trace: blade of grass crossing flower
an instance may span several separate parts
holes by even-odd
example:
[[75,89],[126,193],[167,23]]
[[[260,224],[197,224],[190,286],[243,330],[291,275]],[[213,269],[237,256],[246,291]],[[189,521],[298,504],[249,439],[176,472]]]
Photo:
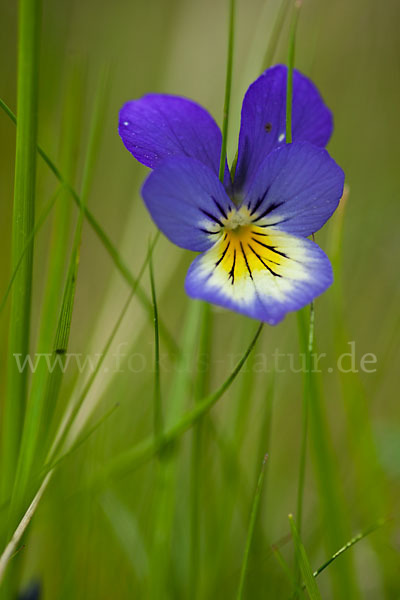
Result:
[[[26,501],[27,489],[32,473],[32,466],[35,461],[40,465],[51,442],[52,428],[52,420],[65,368],[65,356],[68,347],[80,255],[80,250],[84,212],[89,190],[99,138],[99,133],[103,120],[105,105],[105,76],[97,98],[91,129],[83,178],[82,191],[82,207],[78,217],[63,296],[53,348],[52,357],[56,366],[53,370],[43,372],[43,378],[39,383],[38,396],[33,398],[30,404],[31,415],[27,416],[18,466],[16,480],[11,503],[13,514],[9,526],[13,527]],[[39,438],[41,440],[40,449],[38,444]]]
[[9,335],[6,394],[3,413],[2,446],[1,491],[5,497],[13,484],[17,461],[19,444],[21,439],[26,399],[28,371],[19,372],[14,354],[20,354],[24,357],[29,353],[29,343],[31,300],[33,255],[33,237],[24,253],[25,248],[34,228],[37,128],[39,53],[39,46],[41,11],[41,0],[19,0],[18,36],[18,67],[17,98],[19,121],[17,129],[12,237],[12,268],[16,267],[21,255],[24,255],[14,282],[12,297]]
[[[118,270],[127,283],[133,288],[136,284],[136,279],[126,264],[123,258],[111,240],[87,206],[83,207],[86,219],[96,234]],[[79,195],[75,190],[43,149],[38,144],[37,149],[39,154],[58,180],[68,189],[73,199],[80,209],[82,206],[82,201]],[[159,325],[161,335],[169,351],[173,354],[178,354],[180,351],[175,341],[164,322],[161,319]],[[150,318],[152,318],[152,304],[145,291],[140,285],[136,290],[136,294]],[[0,99],[0,106],[16,125],[17,120],[15,115],[4,101]]]
[[295,58],[295,52],[296,34],[299,15],[301,4],[300,0],[295,0],[291,25],[289,42],[288,61],[286,103],[286,143],[292,143],[292,108],[293,86],[293,73]]
[[297,562],[299,566],[305,585],[310,600],[322,600],[322,597],[320,593],[313,574],[305,549],[298,532],[293,516],[289,514],[289,520],[293,539]]
[[241,570],[238,592],[237,596],[237,600],[242,600],[243,596],[246,575],[248,566],[250,550],[253,538],[256,522],[258,515],[265,473],[265,466],[269,455],[266,454],[263,461],[254,497],[250,518],[246,541],[244,553]]
[[[308,426],[308,420],[310,419],[316,475],[320,490],[321,504],[326,526],[326,532],[325,541],[328,547],[334,547],[338,545],[338,539],[346,537],[346,513],[340,490],[340,484],[330,451],[329,442],[330,437],[326,425],[321,404],[316,389],[315,377],[311,368],[305,389],[309,397],[308,401],[304,396],[302,426],[302,445],[300,463],[298,499],[298,508],[302,511],[306,446]],[[297,0],[295,2],[289,41],[286,110],[286,143],[292,143],[292,107],[293,73],[295,54],[296,33],[301,2]],[[332,580],[338,595],[340,596],[340,590],[346,589],[350,597],[359,598],[358,586],[354,574],[354,570],[347,561],[343,561],[333,575]],[[300,315],[299,317],[300,344],[304,345],[304,334],[305,328]],[[310,322],[309,332],[313,329]]]
[[226,71],[225,92],[224,108],[223,113],[222,136],[221,152],[219,170],[219,178],[222,183],[224,178],[227,144],[227,140],[229,124],[229,118],[231,94],[234,42],[235,19],[236,7],[236,0],[229,0],[229,6],[228,47]]

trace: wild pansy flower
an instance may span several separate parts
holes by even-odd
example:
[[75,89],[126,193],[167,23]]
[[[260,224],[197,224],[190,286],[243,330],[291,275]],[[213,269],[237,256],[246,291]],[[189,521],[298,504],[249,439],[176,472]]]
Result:
[[343,190],[344,174],[324,148],[330,138],[333,127],[331,114],[313,83],[297,71],[293,73],[292,144],[285,144],[286,94],[287,67],[279,65],[265,71],[249,88],[243,100],[237,165],[232,178],[226,165],[224,185],[218,179],[222,135],[214,120],[202,107],[185,98],[151,94],[125,104],[120,111],[119,132],[126,147],[138,161],[153,169],[142,189],[143,199],[157,227],[177,246],[200,253],[190,267],[186,278],[185,287],[189,296],[202,299],[272,324],[278,323],[288,312],[300,309],[326,290],[332,281],[332,266],[323,251],[312,241],[306,238],[322,227],[336,209]]

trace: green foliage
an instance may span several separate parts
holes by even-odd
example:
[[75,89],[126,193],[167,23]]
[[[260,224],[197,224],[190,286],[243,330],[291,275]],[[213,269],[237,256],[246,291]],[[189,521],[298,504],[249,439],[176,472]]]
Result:
[[[42,585],[42,600],[158,598],[162,599],[257,598],[397,598],[400,593],[396,552],[399,498],[397,377],[398,286],[395,274],[398,207],[395,197],[398,173],[394,128],[398,122],[396,70],[398,3],[389,0],[384,9],[373,2],[332,3],[321,8],[317,0],[304,3],[298,20],[299,2],[225,2],[223,13],[213,2],[106,3],[71,5],[63,0],[47,3],[41,25],[37,0],[20,0],[19,18],[11,5],[2,16],[0,146],[0,392],[1,402],[0,597],[9,600],[37,579]],[[297,316],[288,318],[275,329],[186,298],[182,285],[189,258],[157,234],[142,206],[139,190],[146,172],[127,153],[117,135],[117,112],[123,101],[153,91],[182,94],[207,106],[219,118],[230,160],[236,152],[242,94],[264,66],[287,59],[314,79],[335,116],[336,129],[329,150],[345,171],[351,189],[333,220],[317,237],[334,265],[335,283],[331,291]],[[11,353],[47,356],[19,374]],[[360,361],[368,352],[377,356],[377,372],[362,370]],[[343,357],[343,370],[336,363],[355,341],[355,357]],[[327,353],[314,370],[313,353]],[[290,74],[287,137],[290,142]],[[17,116],[10,108],[17,88]],[[12,58],[18,46],[17,70]]]

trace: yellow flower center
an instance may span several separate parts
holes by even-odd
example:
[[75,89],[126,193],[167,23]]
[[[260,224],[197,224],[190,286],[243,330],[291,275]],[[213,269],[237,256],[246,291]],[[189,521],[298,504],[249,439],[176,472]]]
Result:
[[274,232],[265,227],[255,225],[247,209],[243,207],[238,211],[232,211],[224,223],[222,240],[215,246],[216,256],[216,266],[225,270],[232,284],[245,277],[253,278],[253,274],[262,270],[267,271],[273,276],[281,277],[282,265],[289,259],[284,252],[280,251],[274,238]]

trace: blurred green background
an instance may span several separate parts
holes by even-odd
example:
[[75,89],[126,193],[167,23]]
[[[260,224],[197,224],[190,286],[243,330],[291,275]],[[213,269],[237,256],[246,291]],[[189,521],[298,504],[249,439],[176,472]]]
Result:
[[[119,407],[76,453],[61,465],[46,492],[19,554],[13,559],[19,588],[40,580],[44,600],[152,598],[235,598],[253,494],[263,455],[267,451],[266,478],[250,556],[244,598],[291,598],[291,584],[271,550],[276,543],[292,568],[294,558],[287,513],[295,512],[301,432],[303,375],[290,370],[287,355],[299,366],[296,316],[291,314],[276,329],[266,326],[248,366],[202,424],[201,451],[194,474],[191,431],[185,434],[172,453],[171,468],[160,468],[157,460],[90,488],[91,477],[107,461],[152,432],[154,331],[151,320],[135,298],[79,416],[78,424],[94,422],[118,401]],[[382,518],[390,521],[341,557],[317,578],[323,598],[400,599],[400,533],[398,519],[400,492],[400,414],[398,400],[398,376],[400,317],[398,218],[400,48],[398,0],[344,0],[305,0],[299,23],[295,66],[314,79],[335,117],[335,131],[328,150],[345,171],[350,192],[344,209],[316,237],[335,263],[336,283],[316,304],[316,347],[326,355],[317,378],[318,408],[312,413],[302,537],[312,566],[317,568],[354,535]],[[105,66],[109,67],[107,107],[89,201],[90,208],[123,255],[132,272],[139,273],[154,228],[139,196],[146,170],[127,153],[117,134],[118,111],[123,102],[154,91],[191,97],[208,109],[220,125],[224,95],[228,6],[221,0],[80,1],[44,0],[40,74],[39,142],[58,165],[66,133],[63,124],[66,107],[76,102],[81,121],[76,146],[76,185],[79,189],[97,83]],[[130,290],[91,229],[85,225],[69,352],[97,354],[101,352]],[[282,4],[276,0],[239,0],[238,5],[231,120],[228,144],[230,159],[234,158],[243,93],[261,70],[273,24]],[[196,313],[182,286],[192,256],[161,238],[153,254],[159,312],[177,341],[183,344],[188,316],[196,323]],[[256,324],[239,315],[212,308],[210,386],[212,391],[225,379],[248,344]],[[10,275],[11,229],[16,126],[0,112],[0,291],[5,291]],[[17,3],[0,0],[0,97],[15,110],[16,91]],[[35,240],[32,352],[38,330],[51,230],[50,217]],[[162,340],[162,397],[167,421],[180,370]],[[366,352],[377,356],[376,373],[339,373],[334,363],[342,352],[348,352],[353,341],[357,365]],[[57,413],[81,392],[90,373],[69,368],[64,379]],[[37,215],[56,188],[56,180],[39,158],[37,186]],[[4,396],[9,306],[0,317],[0,393]],[[195,557],[191,546],[193,485],[197,485],[199,537]],[[201,334],[195,328],[185,368],[190,378],[196,376],[195,358]],[[273,62],[286,61],[289,18],[285,20]],[[80,71],[80,94],[71,95],[71,72]],[[326,448],[331,479],[325,481],[320,444]],[[274,373],[273,352],[284,353],[283,367]],[[116,354],[129,357],[116,368]],[[342,526],[334,540],[335,518]],[[194,405],[189,393],[184,409]],[[142,282],[150,290],[147,270]],[[341,587],[348,577],[352,588]]]

